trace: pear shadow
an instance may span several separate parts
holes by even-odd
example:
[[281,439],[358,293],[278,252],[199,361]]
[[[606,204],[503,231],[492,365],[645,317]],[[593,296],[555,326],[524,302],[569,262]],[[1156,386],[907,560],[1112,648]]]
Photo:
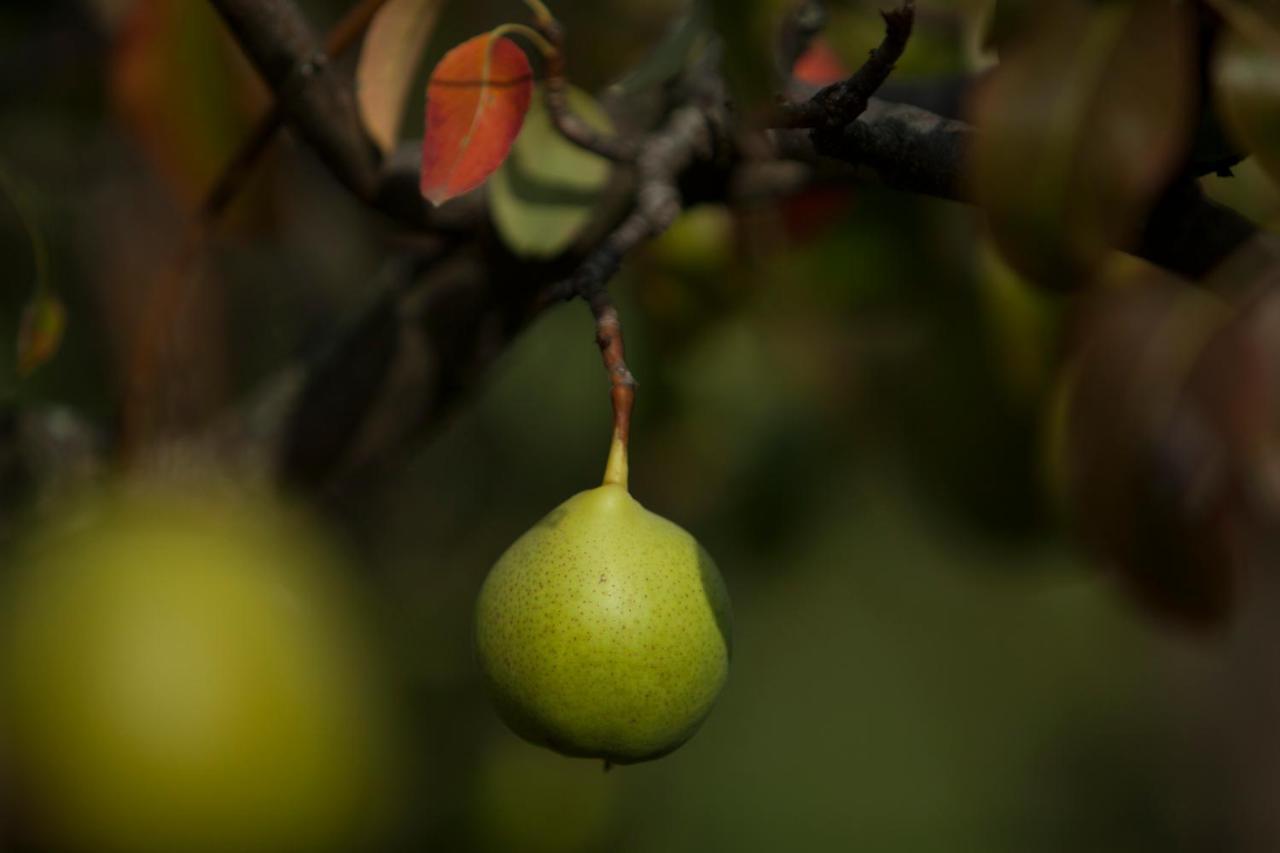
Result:
[[566,507],[560,506],[553,510],[541,519],[535,524],[535,528],[540,528],[545,527],[553,529],[559,526],[565,518],[567,511]]
[[719,632],[724,642],[727,655],[732,660],[732,609],[726,586],[718,569],[709,554],[699,545],[697,549],[697,559],[700,578],[704,594],[711,609]]

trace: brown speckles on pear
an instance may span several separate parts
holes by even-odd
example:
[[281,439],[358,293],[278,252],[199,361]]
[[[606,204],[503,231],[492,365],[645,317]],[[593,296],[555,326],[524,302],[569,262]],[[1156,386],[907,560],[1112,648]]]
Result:
[[643,508],[621,486],[609,484],[571,497],[513,544],[493,568],[482,589],[477,608],[476,644],[486,680],[502,717],[522,736],[566,754],[599,757],[615,763],[629,763],[665,755],[690,737],[707,714],[728,673],[730,619],[728,598],[714,565],[688,532]]

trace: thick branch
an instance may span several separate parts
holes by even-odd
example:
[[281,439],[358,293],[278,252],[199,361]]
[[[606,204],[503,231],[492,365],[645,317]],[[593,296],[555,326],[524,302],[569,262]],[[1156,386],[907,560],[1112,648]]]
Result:
[[[253,165],[262,155],[285,123],[286,113],[284,101],[277,99],[257,122],[247,137],[242,141],[212,185],[199,210],[199,219],[207,223],[216,220],[239,192]],[[329,56],[335,58],[344,54],[365,31],[375,15],[388,0],[361,0],[345,14],[326,36],[325,50]]]
[[824,157],[871,169],[871,174],[887,185],[904,191],[955,200],[964,200],[963,181],[965,161],[974,133],[972,126],[960,121],[945,119],[921,109],[871,98],[864,113],[837,133],[823,134],[817,138],[804,131],[775,131],[771,135],[779,154],[784,158],[811,161]]
[[[781,130],[769,134],[779,157],[811,162],[834,159],[846,163],[896,189],[957,201],[970,201],[964,183],[966,159],[977,131],[965,122],[942,118],[923,109],[871,99],[866,111],[837,134],[824,135],[815,140],[805,131]],[[1176,186],[1157,201],[1149,215],[1141,236],[1130,246],[1119,247],[1174,272],[1197,280],[1259,231],[1256,225],[1231,209],[1208,200],[1193,181]]]
[[304,17],[291,0],[210,0],[280,103],[289,123],[310,143],[331,171],[356,195],[367,202],[373,199],[378,188],[379,164],[375,148],[364,135],[349,82],[331,68]]

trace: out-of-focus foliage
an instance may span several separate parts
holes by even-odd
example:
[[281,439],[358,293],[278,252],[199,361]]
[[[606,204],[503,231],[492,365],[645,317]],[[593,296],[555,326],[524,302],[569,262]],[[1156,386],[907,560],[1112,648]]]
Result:
[[259,85],[227,36],[211,6],[186,0],[139,0],[127,7],[114,40],[112,60],[108,66],[110,91],[114,104],[152,161],[183,202],[194,203],[208,187],[248,128],[262,101]]
[[[639,393],[631,447],[635,496],[691,531],[715,554],[735,602],[736,654],[724,695],[698,737],[665,760],[609,772],[524,745],[504,728],[487,703],[471,649],[473,603],[487,569],[517,535],[569,495],[597,482],[609,431],[607,390],[587,313],[577,304],[549,311],[523,334],[448,424],[397,470],[334,500],[362,556],[352,581],[375,602],[413,739],[400,749],[410,807],[400,836],[376,850],[588,851],[823,850],[1044,852],[1273,850],[1280,764],[1274,732],[1280,689],[1274,562],[1275,308],[1265,270],[1244,258],[1212,279],[1213,297],[1141,269],[1083,299],[1035,288],[1027,272],[992,254],[987,230],[970,208],[861,186],[799,205],[696,206],[615,281]],[[0,6],[0,164],[29,184],[71,323],[61,353],[23,385],[26,398],[69,404],[114,429],[133,404],[170,416],[192,395],[229,403],[258,389],[292,358],[324,346],[381,288],[383,263],[402,246],[292,141],[256,167],[247,194],[275,212],[213,235],[200,270],[167,291],[182,316],[153,363],[174,381],[147,385],[123,355],[149,283],[166,271],[184,210],[246,129],[237,59],[204,2],[170,4],[208,21],[204,33],[159,42],[164,58],[128,70],[128,21],[151,1],[102,0],[116,15],[61,1]],[[1173,16],[1137,35],[1125,2],[1099,3],[1098,41],[1047,36],[1061,59],[1038,89],[1019,58],[1049,13],[1046,3],[999,0],[998,13],[1025,16],[999,38],[999,55],[1014,65],[1035,148],[1006,150],[999,204],[1063,222],[1057,233],[1037,219],[1022,253],[1111,266],[1091,241],[1112,223],[1075,220],[1112,192],[1131,217],[1177,170],[1177,131],[1155,140],[1148,111],[1194,70],[1162,40]],[[594,94],[633,71],[690,7],[680,0],[555,4],[566,29],[569,77]],[[973,70],[972,22],[981,4],[920,0],[916,36],[891,82],[916,84]],[[766,83],[759,100],[734,92],[744,109],[768,104],[777,80],[772,29],[785,3],[723,3],[721,14],[743,37],[729,58]],[[410,92],[424,93],[427,72],[449,48],[523,13],[509,2],[444,3]],[[1253,157],[1201,186],[1253,218],[1275,222],[1280,197]],[[831,50],[854,68],[883,35],[876,2],[829,2]],[[0,315],[12,342],[31,288],[30,248],[19,221],[0,214],[0,257],[16,284],[0,293]],[[1117,594],[1126,583],[1167,612],[1206,619],[1230,596],[1237,615],[1194,645]],[[708,56],[704,28],[675,29],[676,47],[637,88],[659,101],[687,59]],[[0,740],[0,834],[28,819],[7,738]],[[113,80],[136,73],[143,122],[124,116]],[[319,32],[348,8],[346,0],[302,0]],[[1054,124],[1063,89],[1092,103],[1087,119]],[[1064,178],[1079,197],[1035,197],[1034,186]],[[424,116],[410,94],[403,135],[420,137]],[[1080,549],[1064,536],[1058,505],[1094,547]],[[268,763],[246,792],[296,771]],[[220,629],[210,647],[264,644]],[[1106,149],[1116,140],[1120,184],[1107,183]],[[95,717],[74,742],[52,742],[63,753],[106,723]],[[281,725],[269,746],[283,750],[299,734]],[[1035,124],[1066,128],[1061,152]],[[8,589],[21,562],[9,556],[0,567]],[[1138,123],[1132,140],[1117,130],[1131,109]],[[15,352],[0,347],[0,369],[14,375]],[[241,547],[219,539],[199,556]],[[1177,108],[1190,125],[1195,93]],[[643,125],[639,107],[614,119]],[[162,616],[138,603],[144,627]]]
[[17,371],[19,376],[25,377],[53,357],[61,343],[66,323],[65,305],[51,292],[43,289],[36,293],[23,309],[17,340]]
[[1089,277],[1109,247],[1131,240],[1158,192],[1175,173],[1187,151],[1187,135],[1193,103],[1191,19],[1185,8],[1160,0],[1096,4],[1083,0],[1056,0],[1038,11],[1026,36],[1002,52],[1000,66],[980,90],[973,117],[980,131],[971,174],[975,193],[990,219],[995,240],[1012,264],[1034,280],[1065,289]]
[[684,71],[699,45],[710,37],[706,3],[694,1],[679,13],[664,36],[641,62],[623,76],[611,87],[610,92],[624,97],[637,95],[655,87],[668,83]]
[[[534,257],[553,257],[567,248],[599,212],[602,197],[612,171],[609,161],[566,140],[553,125],[544,103],[541,89],[535,89],[533,102],[508,157],[490,179],[487,186],[491,216],[506,245],[519,255]],[[580,89],[570,88],[567,98],[569,108],[590,127],[605,134],[613,133],[612,122],[596,101]]]
[[66,308],[53,290],[48,246],[41,227],[34,221],[32,212],[24,209],[26,202],[19,198],[19,190],[10,176],[0,170],[0,195],[13,212],[29,242],[33,283],[33,292],[22,309],[16,339],[16,371],[18,378],[25,378],[55,355],[60,345],[66,323]]
[[361,48],[355,77],[356,95],[362,118],[370,135],[384,152],[394,148],[408,101],[408,95],[424,50],[434,28],[442,0],[391,0],[379,10],[371,22]]
[[1221,494],[1215,483],[1216,447],[1204,445],[1215,438],[1181,417],[1184,389],[1209,340],[1221,329],[1228,315],[1227,307],[1212,296],[1155,271],[1138,267],[1118,274],[1085,316],[1078,359],[1071,367],[1062,462],[1068,503],[1089,535],[1116,564],[1137,592],[1160,608],[1187,619],[1211,622],[1221,620],[1230,608],[1234,573],[1231,550],[1223,540]]
[[1231,26],[1218,46],[1215,79],[1225,114],[1236,137],[1247,151],[1252,151],[1274,180],[1280,180],[1280,28],[1273,27],[1272,23],[1241,5],[1223,4],[1230,13]]
[[746,116],[757,115],[771,106],[781,76],[775,60],[777,34],[787,4],[782,0],[704,0],[710,10],[711,27],[723,44],[723,68],[730,95]]

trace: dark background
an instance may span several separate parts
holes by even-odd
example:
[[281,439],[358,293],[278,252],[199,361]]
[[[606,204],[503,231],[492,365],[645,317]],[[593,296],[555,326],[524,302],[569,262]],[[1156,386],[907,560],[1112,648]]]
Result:
[[[696,207],[671,232],[630,260],[613,286],[626,326],[630,365],[640,384],[631,446],[633,495],[693,532],[717,560],[734,600],[736,636],[730,683],[702,732],[668,759],[611,772],[527,746],[503,728],[485,701],[470,652],[470,608],[487,568],[516,536],[570,494],[598,483],[607,449],[609,405],[588,311],[574,303],[547,312],[507,350],[446,426],[375,483],[363,483],[329,523],[357,554],[358,574],[375,594],[414,730],[411,833],[421,849],[553,851],[587,850],[1168,851],[1271,850],[1280,839],[1280,688],[1275,577],[1255,576],[1228,626],[1202,633],[1145,614],[1071,534],[1053,490],[1052,402],[1064,379],[1065,321],[1074,297],[1033,288],[998,260],[973,209],[866,186],[743,211]],[[210,243],[184,322],[182,358],[139,393],[123,345],[144,313],[147,287],[177,252],[179,222],[265,104],[265,94],[205,4],[187,0],[87,2],[8,2],[0,10],[0,162],[49,240],[53,285],[69,307],[65,345],[28,381],[3,380],[7,400],[68,403],[120,435],[149,418],[129,407],[173,407],[178,421],[202,421],[245,394],[284,360],[315,345],[372,301],[396,237],[349,198],[303,146],[288,138],[268,155]],[[661,34],[677,3],[563,1],[555,7],[570,32],[569,63],[578,85],[595,89],[618,77]],[[971,73],[978,61],[971,21],[982,3],[922,2],[918,30],[894,80]],[[0,337],[13,337],[34,277],[29,243],[9,205],[0,209]],[[448,3],[425,66],[461,39],[523,12],[515,2]],[[1249,160],[1231,178],[1204,178],[1204,187],[1256,219],[1274,218],[1280,199]],[[830,44],[853,66],[881,34],[874,3],[835,3]],[[137,13],[162,19],[163,38],[126,47],[121,35]],[[341,2],[302,3],[318,28],[338,17]],[[11,347],[0,347],[0,376],[13,377]],[[420,134],[421,114],[412,109],[407,136]]]

